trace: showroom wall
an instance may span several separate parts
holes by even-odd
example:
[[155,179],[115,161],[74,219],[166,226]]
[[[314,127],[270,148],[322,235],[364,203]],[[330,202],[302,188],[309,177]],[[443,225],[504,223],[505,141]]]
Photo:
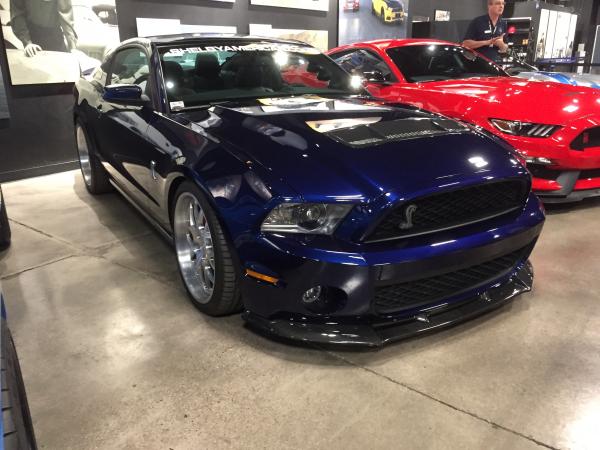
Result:
[[[9,86],[7,64],[2,38],[0,39],[0,64],[7,86],[7,97],[10,113],[10,128],[0,130],[0,182],[76,167],[76,154],[72,144],[71,94],[72,84],[28,86]],[[137,36],[136,17],[181,19],[183,23],[191,25],[215,25],[236,26],[239,33],[248,33],[250,24],[269,24],[276,28],[327,30],[329,34],[329,48],[337,44],[338,17],[337,10],[338,0],[329,0],[329,12],[267,7],[251,5],[249,0],[237,0],[233,3],[204,0],[117,0],[119,30],[123,39]],[[452,20],[465,21],[486,12],[486,0],[411,0],[410,5],[410,16],[433,17],[435,9],[450,11]],[[592,14],[592,0],[576,0],[584,6],[582,18],[586,19]],[[584,29],[583,36],[594,31],[591,26]]]

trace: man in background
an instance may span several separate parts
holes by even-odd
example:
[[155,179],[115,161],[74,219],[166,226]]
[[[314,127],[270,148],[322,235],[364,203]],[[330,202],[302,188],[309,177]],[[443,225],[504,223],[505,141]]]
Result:
[[488,14],[476,18],[472,20],[463,41],[463,45],[468,48],[475,50],[493,61],[498,61],[502,58],[502,54],[506,53],[508,49],[506,41],[506,35],[507,27],[506,23],[501,17],[504,11],[505,4],[504,0],[487,0]]
[[16,37],[22,42],[26,56],[31,57],[43,50],[49,51],[68,52],[76,48],[77,36],[74,29],[74,18],[71,0],[10,0],[11,26]]

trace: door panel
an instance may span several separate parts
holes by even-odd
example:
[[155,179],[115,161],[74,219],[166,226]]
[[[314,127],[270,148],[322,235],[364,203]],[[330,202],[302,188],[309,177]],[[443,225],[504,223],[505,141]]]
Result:
[[97,124],[97,134],[108,172],[125,192],[144,209],[149,212],[156,209],[155,180],[152,170],[152,162],[156,156],[155,144],[148,139],[148,129],[150,124],[158,120],[159,116],[151,107],[150,90],[149,58],[143,49],[139,47],[122,48],[114,57],[107,84],[136,84],[142,87],[142,91],[149,101],[146,106],[119,104],[103,100],[96,106],[100,114]]

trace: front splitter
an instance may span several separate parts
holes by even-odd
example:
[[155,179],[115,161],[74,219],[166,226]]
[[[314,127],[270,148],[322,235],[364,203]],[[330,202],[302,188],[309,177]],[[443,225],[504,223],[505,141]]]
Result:
[[542,202],[546,204],[553,203],[551,204],[564,203],[574,203],[579,202],[585,199],[592,198],[600,196],[600,189],[589,189],[587,190],[581,190],[573,191],[567,195],[553,195],[546,193],[542,191],[536,193]]
[[507,280],[493,286],[481,294],[456,303],[450,304],[420,312],[412,317],[397,319],[357,319],[356,323],[341,322],[332,317],[320,322],[304,318],[295,318],[270,320],[248,311],[243,312],[242,316],[250,326],[268,334],[287,340],[309,343],[342,346],[351,346],[377,348],[392,342],[455,325],[500,307],[519,295],[532,289],[533,279],[533,269],[528,260]]

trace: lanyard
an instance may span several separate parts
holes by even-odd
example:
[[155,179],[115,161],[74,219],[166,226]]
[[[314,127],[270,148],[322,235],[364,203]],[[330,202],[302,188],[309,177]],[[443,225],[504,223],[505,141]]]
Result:
[[498,21],[499,23],[500,19],[498,19],[495,26],[493,26],[491,18],[488,17],[489,22],[490,30],[492,34],[492,36],[495,34],[498,26]]

